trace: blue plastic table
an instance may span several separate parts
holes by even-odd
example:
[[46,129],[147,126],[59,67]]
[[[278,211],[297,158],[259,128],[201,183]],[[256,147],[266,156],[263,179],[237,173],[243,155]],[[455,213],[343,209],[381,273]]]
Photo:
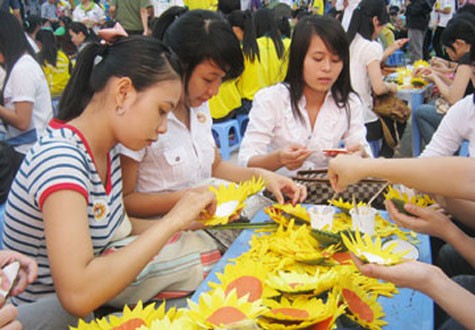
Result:
[[398,98],[406,101],[412,110],[411,120],[412,130],[413,152],[413,156],[416,157],[421,153],[421,139],[417,124],[415,118],[414,114],[416,110],[420,105],[424,104],[425,100],[429,97],[431,92],[432,92],[433,84],[429,84],[421,89],[402,89],[398,90],[397,95]]
[[[389,324],[383,329],[394,330],[433,330],[433,303],[431,299],[421,293],[411,289],[399,288],[399,293],[392,298],[379,297],[379,300],[386,315],[384,319]],[[191,298],[194,302],[198,302],[200,294],[209,290],[208,282],[212,282],[219,283],[215,273],[222,273],[229,260],[238,257],[249,249],[249,243],[255,230],[247,229],[242,232],[221,259],[215,266],[212,271]],[[419,260],[430,264],[431,260],[429,236],[418,234],[418,239],[420,243],[417,247],[419,251]],[[261,210],[250,222],[263,222],[267,220],[268,216]],[[388,215],[386,211],[381,211],[381,215],[387,219]]]

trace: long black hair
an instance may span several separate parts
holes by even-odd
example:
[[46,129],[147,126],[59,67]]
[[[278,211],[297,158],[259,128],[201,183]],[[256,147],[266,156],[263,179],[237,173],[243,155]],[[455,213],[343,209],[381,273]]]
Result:
[[362,0],[353,12],[352,18],[351,18],[347,33],[350,44],[352,42],[356,34],[359,33],[364,39],[371,40],[374,32],[373,17],[377,17],[379,21],[379,24],[384,25],[388,23],[389,19],[385,0]]
[[442,45],[455,51],[453,45],[457,39],[462,40],[473,48],[473,39],[475,35],[475,26],[473,22],[474,16],[468,12],[463,14],[458,14],[451,19],[448,23],[441,36],[441,43]]
[[167,46],[155,39],[142,36],[132,36],[120,40],[111,45],[107,45],[91,42],[81,51],[71,77],[64,91],[60,101],[58,119],[68,121],[79,116],[83,111],[95,93],[103,90],[111,77],[129,77],[135,89],[139,92],[144,90],[158,82],[173,79],[181,79],[181,66],[178,58]]
[[191,75],[197,65],[206,60],[211,60],[225,72],[226,74],[223,80],[227,80],[237,78],[242,72],[244,68],[244,61],[239,42],[227,21],[217,14],[213,12],[205,10],[192,10],[184,14],[177,19],[166,29],[163,40],[179,57],[184,67],[185,83],[187,85]]
[[84,42],[94,42],[99,41],[99,38],[91,28],[89,28],[84,24],[80,22],[73,22],[69,24],[68,29],[72,31],[77,34],[79,33],[83,34],[85,38]]
[[275,16],[271,9],[267,8],[262,8],[257,10],[254,14],[253,20],[255,25],[256,37],[259,38],[265,36],[269,37],[273,41],[279,60],[284,56],[284,46],[282,41],[280,33],[275,20]]
[[304,93],[305,82],[303,76],[305,58],[308,51],[311,40],[314,36],[320,37],[329,51],[339,56],[343,63],[343,68],[340,74],[331,89],[332,95],[339,107],[348,107],[348,101],[350,93],[355,92],[351,86],[349,60],[349,41],[340,23],[335,18],[328,16],[312,16],[303,17],[298,23],[295,28],[290,48],[289,63],[287,73],[284,80],[289,90],[292,110],[295,117],[303,120],[302,116],[299,110],[298,104]]
[[56,68],[57,60],[58,48],[55,36],[51,30],[41,29],[36,36],[36,40],[41,43],[41,49],[38,55],[38,60],[40,64],[44,66],[48,63]]
[[238,10],[234,10],[228,15],[227,19],[231,27],[236,27],[240,28],[243,32],[243,38],[242,42],[243,52],[244,56],[250,60],[251,62],[255,60],[256,56],[260,61],[260,54],[256,38],[256,34],[253,21],[252,14],[249,10],[244,11]]
[[29,15],[24,21],[24,30],[29,34],[30,34],[34,33],[37,29],[41,28],[42,22],[42,18],[36,15]]
[[[4,91],[5,84],[6,84],[13,68],[15,64],[23,55],[28,54],[35,58],[34,52],[26,38],[23,28],[16,17],[9,13],[0,11],[0,53],[3,54],[4,60],[4,67],[6,71],[6,76],[2,90]],[[3,91],[0,100],[0,104],[3,104]]]

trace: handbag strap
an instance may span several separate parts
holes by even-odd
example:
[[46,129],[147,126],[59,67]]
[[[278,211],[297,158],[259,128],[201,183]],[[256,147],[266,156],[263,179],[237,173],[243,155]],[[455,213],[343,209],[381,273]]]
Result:
[[[386,123],[380,115],[378,115],[382,128],[384,139],[389,146],[393,149],[395,149],[399,143],[399,141],[396,141],[393,137]],[[398,136],[397,130],[396,128],[396,133]]]

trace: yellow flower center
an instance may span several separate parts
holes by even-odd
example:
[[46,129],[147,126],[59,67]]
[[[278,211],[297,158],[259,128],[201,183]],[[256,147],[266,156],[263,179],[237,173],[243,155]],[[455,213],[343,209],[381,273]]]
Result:
[[263,290],[263,286],[261,282],[258,278],[251,276],[241,276],[233,281],[228,285],[225,293],[227,295],[234,289],[236,289],[237,296],[240,298],[249,293],[248,300],[249,302],[253,302],[261,298]]
[[142,326],[147,324],[141,319],[135,318],[127,321],[118,326],[113,328],[112,330],[133,330],[138,328]]
[[277,308],[271,310],[271,313],[276,314],[274,315],[283,314],[289,316],[296,319],[305,319],[309,317],[309,313],[305,310],[298,309],[294,308]]
[[234,307],[228,306],[224,306],[224,307],[217,309],[212,315],[208,317],[207,321],[211,323],[216,326],[226,325],[232,323],[241,321],[246,319],[246,315],[238,309]]

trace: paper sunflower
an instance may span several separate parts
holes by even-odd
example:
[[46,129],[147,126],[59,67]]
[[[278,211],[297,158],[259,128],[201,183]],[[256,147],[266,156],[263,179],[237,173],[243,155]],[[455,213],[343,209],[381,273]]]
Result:
[[251,303],[259,299],[278,296],[279,292],[266,285],[265,282],[269,273],[269,269],[261,262],[257,262],[250,259],[244,259],[240,258],[235,264],[228,264],[224,269],[223,273],[218,273],[216,274],[221,284],[209,283],[209,286],[214,289],[218,288],[222,288],[227,295],[233,290],[236,290],[238,298],[240,298],[247,295],[247,298]]
[[266,282],[266,284],[280,292],[287,294],[306,294],[317,295],[332,288],[338,280],[338,275],[333,269],[325,273],[320,274],[319,269],[314,275],[292,272],[286,272],[280,271],[277,275],[269,276]]
[[215,193],[217,200],[217,207],[214,215],[203,222],[207,226],[226,224],[229,222],[230,217],[237,215],[244,207],[245,205],[244,201],[251,195],[263,189],[264,185],[264,181],[260,178],[255,180],[254,176],[252,179],[239,184],[239,185],[232,184],[226,185],[219,185],[218,187],[210,186],[209,190]]
[[294,257],[296,261],[306,264],[313,265],[318,265],[322,264],[325,260],[330,259],[338,248],[334,245],[330,245],[323,250],[313,249],[315,250],[306,250],[296,251]]
[[428,206],[434,203],[434,200],[430,196],[426,195],[416,194],[410,197],[406,192],[402,193],[397,189],[389,185],[387,193],[384,194],[385,198],[391,200],[401,213],[408,214],[404,209],[404,204],[408,203],[422,207]]
[[[289,220],[293,218],[297,224],[310,224],[310,217],[305,207],[304,207],[299,204],[294,205],[290,204],[275,204],[271,206],[266,208],[268,211],[265,210],[267,214],[269,214],[273,220],[274,220],[269,213],[274,214],[279,214],[285,218],[285,219]],[[275,221],[278,222],[280,221]]]
[[136,330],[160,330],[164,329],[171,330],[180,330],[184,329],[191,330],[198,330],[199,328],[188,318],[186,314],[189,311],[185,309],[181,309],[175,312],[175,309],[173,315],[169,312],[161,319],[157,319],[151,322],[150,327],[142,326]]
[[257,300],[253,302],[249,302],[247,296],[238,298],[236,290],[232,290],[227,296],[222,289],[218,288],[210,293],[203,293],[199,298],[199,304],[197,304],[188,299],[189,308],[188,317],[201,327],[207,329],[224,326],[248,320],[254,320],[266,310],[261,304],[261,300]]
[[408,78],[409,80],[410,83],[410,77],[412,77],[412,71],[406,68],[398,68],[396,71],[398,75],[397,82],[400,85],[404,85],[404,84]]
[[377,330],[388,323],[381,319],[385,316],[381,305],[376,301],[377,297],[376,295],[369,295],[357,284],[348,276],[340,278],[338,286],[344,301],[348,306],[349,314],[346,315],[352,320],[366,329]]
[[[144,308],[142,303],[140,300],[132,310],[126,305],[124,308],[121,316],[112,315],[87,323],[82,320],[79,321],[78,328],[70,327],[71,330],[76,330],[111,329],[135,329],[144,326],[149,326],[153,320],[162,319],[167,315],[165,312],[165,302],[157,309],[155,309],[155,304],[150,304]],[[173,314],[176,312],[172,311],[169,313]]]
[[313,325],[312,329],[319,329],[323,330],[330,329],[337,317],[344,312],[346,305],[339,305],[338,298],[334,293],[330,293],[325,303],[320,299],[313,298],[308,300],[306,297],[299,297],[293,300],[289,300],[283,296],[280,301],[274,300],[265,300],[265,305],[270,309],[259,318],[259,325],[266,329],[306,329]]
[[[348,215],[349,215],[349,211],[354,207],[353,203],[349,201],[344,201],[343,198],[340,197],[339,199],[333,199],[328,201],[329,203],[330,204],[340,209],[341,211],[342,212]],[[360,201],[357,205],[358,207],[367,205],[366,204],[366,203]]]
[[405,251],[395,252],[396,243],[387,245],[384,249],[382,246],[381,238],[377,236],[373,243],[373,241],[370,235],[365,234],[362,239],[360,232],[356,231],[354,236],[350,235],[348,237],[344,234],[342,234],[342,238],[343,242],[348,249],[360,259],[364,262],[369,263],[373,263],[383,265],[392,265],[397,264],[403,261],[403,257],[410,251]]
[[428,67],[430,66],[429,62],[428,62],[424,60],[420,59],[420,60],[415,61],[413,64],[414,69],[419,68]]
[[265,182],[262,177],[253,177],[250,180],[242,182],[241,185],[243,188],[247,189],[247,195],[250,196],[255,194],[261,191],[265,188]]
[[300,262],[314,265],[319,264],[330,257],[335,252],[333,247],[331,246],[324,250],[321,250],[319,242],[311,236],[309,226],[295,226],[292,218],[286,230],[281,226],[271,237],[269,240],[269,250],[273,252]]
[[412,77],[411,80],[411,85],[417,88],[421,88],[425,87],[428,83],[424,78],[418,77]]

